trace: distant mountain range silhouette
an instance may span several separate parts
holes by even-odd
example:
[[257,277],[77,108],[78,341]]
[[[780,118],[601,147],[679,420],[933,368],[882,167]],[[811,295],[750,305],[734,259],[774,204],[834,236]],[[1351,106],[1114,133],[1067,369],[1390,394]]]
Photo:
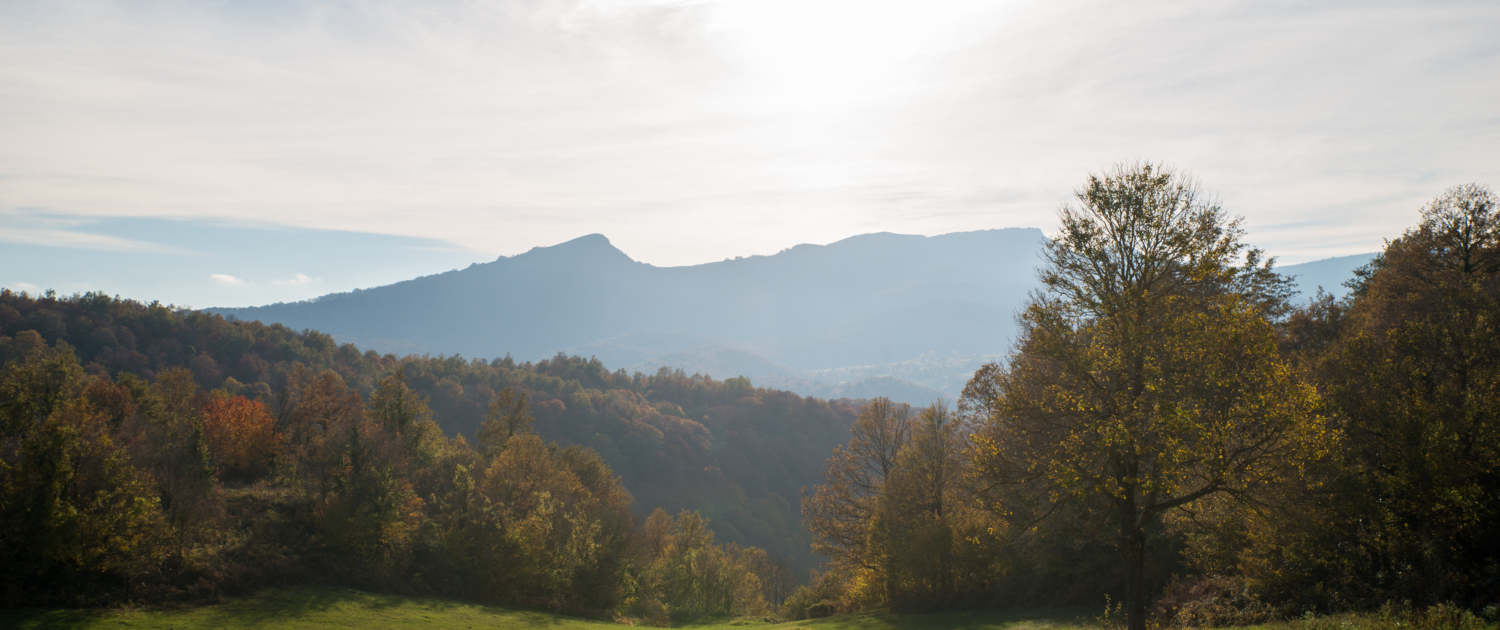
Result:
[[[664,365],[723,378],[743,375],[806,395],[871,394],[882,388],[901,392],[891,397],[920,403],[955,394],[962,374],[909,383],[901,374],[937,374],[932,365],[971,371],[980,358],[1004,355],[1015,331],[1014,316],[1034,287],[1044,234],[1030,227],[923,236],[880,233],[856,236],[827,245],[800,245],[778,253],[683,267],[659,267],[637,262],[597,234],[452,271],[369,289],[259,307],[207,309],[227,316],[324,331],[339,341],[382,352],[440,354],[537,360],[559,352],[598,357],[610,370],[651,371]],[[1284,274],[1305,266],[1329,292],[1369,255],[1284,267]],[[818,378],[819,371],[871,382],[829,382]]]

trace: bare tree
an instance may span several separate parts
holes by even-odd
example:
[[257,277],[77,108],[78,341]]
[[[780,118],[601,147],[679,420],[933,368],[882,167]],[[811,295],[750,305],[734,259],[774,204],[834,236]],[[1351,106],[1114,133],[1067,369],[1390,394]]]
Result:
[[830,556],[835,564],[846,566],[866,566],[869,527],[877,512],[879,496],[887,480],[897,465],[898,456],[910,437],[913,425],[913,416],[909,405],[893,402],[884,397],[874,399],[864,409],[851,428],[851,439],[847,446],[836,448],[824,468],[825,484],[804,492],[802,511],[804,521],[815,536],[813,550]]

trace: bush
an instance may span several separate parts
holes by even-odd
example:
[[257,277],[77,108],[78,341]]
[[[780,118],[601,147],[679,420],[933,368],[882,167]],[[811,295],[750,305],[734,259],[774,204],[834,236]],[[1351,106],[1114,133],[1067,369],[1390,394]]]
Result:
[[789,620],[801,620],[826,617],[850,611],[850,607],[846,605],[847,585],[845,577],[834,571],[819,573],[814,570],[809,584],[799,586],[784,602],[781,609],[781,618]]
[[1155,623],[1160,627],[1182,628],[1236,626],[1263,624],[1277,617],[1275,609],[1258,598],[1245,578],[1210,575],[1198,575],[1184,580],[1174,578],[1157,604],[1153,616]]

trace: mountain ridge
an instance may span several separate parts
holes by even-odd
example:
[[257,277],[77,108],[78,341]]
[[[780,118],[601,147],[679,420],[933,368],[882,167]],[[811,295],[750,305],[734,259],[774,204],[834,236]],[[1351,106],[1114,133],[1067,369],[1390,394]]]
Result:
[[[228,316],[325,331],[340,341],[395,354],[439,354],[538,360],[560,353],[598,358],[608,367],[652,373],[662,365],[721,378],[746,376],[811,396],[868,381],[898,388],[927,403],[935,393],[953,398],[979,362],[1008,353],[1016,314],[1037,284],[1035,272],[1044,238],[1035,228],[1009,228],[926,236],[884,232],[858,235],[824,245],[801,244],[780,252],[679,267],[658,267],[635,260],[597,233],[459,269],[372,288],[261,307],[208,309]],[[1372,255],[1353,255],[1280,267],[1301,286],[1334,289]]]
[[753,347],[770,360],[803,369],[899,360],[931,350],[946,352],[973,341],[990,348],[1008,340],[1013,307],[1028,286],[1043,234],[1032,227],[927,236],[880,233],[860,235],[825,245],[799,245],[775,254],[678,267],[657,267],[634,260],[597,233],[470,267],[359,291],[322,296],[313,300],[256,307],[206,309],[223,315],[322,330],[338,338],[376,349],[539,359],[565,349],[644,330],[660,330],[716,337]]

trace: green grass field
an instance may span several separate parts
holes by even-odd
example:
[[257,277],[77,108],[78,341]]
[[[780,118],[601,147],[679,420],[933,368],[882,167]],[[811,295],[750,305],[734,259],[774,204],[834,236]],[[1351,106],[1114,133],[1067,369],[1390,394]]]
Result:
[[[347,589],[302,588],[268,590],[252,597],[237,599],[223,604],[171,610],[122,610],[94,611],[48,610],[0,610],[0,628],[23,630],[88,630],[119,629],[142,630],[232,630],[254,628],[394,630],[409,629],[442,629],[447,630],[537,628],[553,630],[597,630],[623,627],[614,623],[445,600],[376,595]],[[924,615],[867,614],[776,624],[750,619],[727,620],[689,627],[699,630],[795,629],[818,630],[956,630],[961,629],[1062,630],[1098,627],[1087,616],[1053,612],[1031,614],[990,612],[962,612]]]
[[[421,629],[454,630],[540,628],[551,630],[598,630],[622,628],[618,623],[439,599],[378,595],[347,589],[301,587],[293,589],[272,589],[222,604],[170,610],[0,610],[0,630],[91,630],[114,629],[147,630],[233,630],[254,628],[384,630]],[[774,624],[756,619],[730,619],[686,626],[693,630],[1102,630],[1095,616],[1084,610],[1039,610],[1027,612],[977,611],[906,615],[872,613]],[[1426,623],[1412,623],[1407,619],[1368,613],[1290,620],[1240,630],[1500,630],[1469,613],[1450,613],[1429,617]]]
[[[809,630],[947,630],[1098,630],[1098,624],[1092,619],[1079,615],[1050,611],[1029,613],[984,611],[897,615],[870,613],[775,624],[761,624],[761,628],[790,630],[799,628]],[[700,627],[727,630],[738,627],[732,622]]]
[[618,624],[565,617],[552,614],[478,605],[447,600],[378,595],[347,589],[317,588],[271,589],[251,597],[232,600],[224,604],[169,610],[110,610],[106,611],[38,610],[0,611],[0,627],[21,629],[75,629],[82,630],[109,629],[172,630],[278,628],[301,630],[342,628],[368,630],[405,629],[554,628],[558,630],[594,630],[600,628],[618,628]]

